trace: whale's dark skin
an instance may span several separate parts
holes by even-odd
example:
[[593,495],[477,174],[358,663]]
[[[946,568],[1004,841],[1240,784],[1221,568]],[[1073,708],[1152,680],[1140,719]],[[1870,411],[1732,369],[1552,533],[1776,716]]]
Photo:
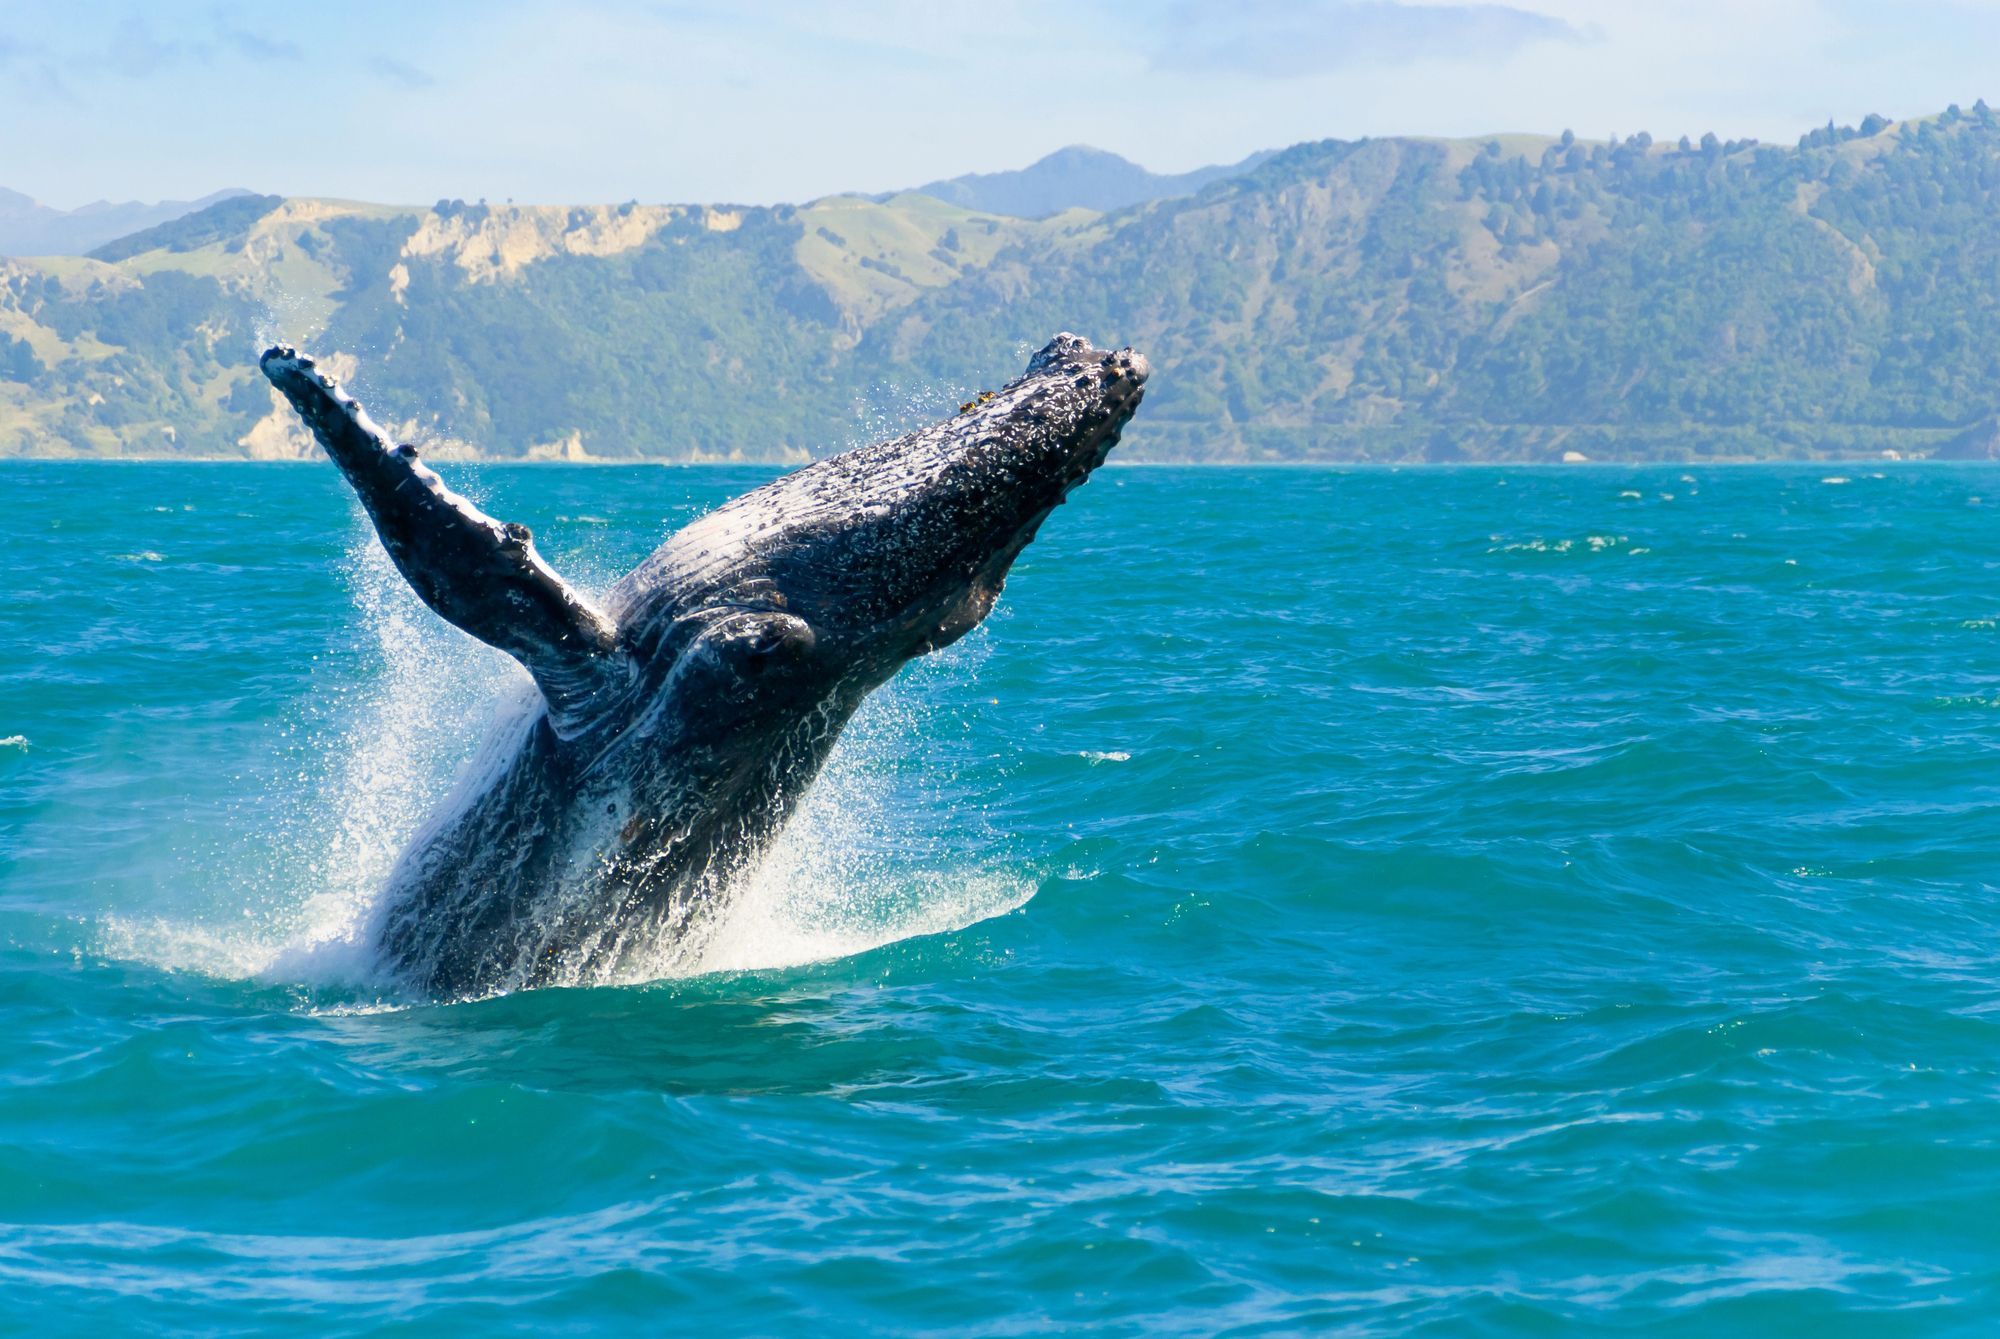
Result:
[[408,446],[395,446],[313,361],[283,346],[266,351],[260,364],[353,485],[396,565],[430,609],[525,665],[540,695],[500,724],[450,800],[417,835],[394,868],[373,930],[386,963],[412,988],[442,998],[609,979],[631,955],[696,933],[735,873],[775,836],[862,699],[909,660],[961,637],[989,613],[1012,563],[1053,508],[1102,462],[1139,403],[1149,368],[1134,351],[1105,352],[1065,333],[1036,354],[1022,376],[937,426],[821,460],[742,496],[680,530],[595,604],[568,586],[537,554],[526,527],[497,522],[448,490]]

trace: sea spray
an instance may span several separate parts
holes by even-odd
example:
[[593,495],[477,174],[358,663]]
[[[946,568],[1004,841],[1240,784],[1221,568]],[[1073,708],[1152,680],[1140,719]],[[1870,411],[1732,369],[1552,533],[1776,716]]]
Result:
[[[358,530],[342,562],[342,578],[360,618],[354,667],[315,666],[313,691],[296,702],[272,785],[280,793],[238,816],[271,825],[256,838],[269,857],[252,866],[210,854],[186,878],[208,888],[203,911],[189,917],[107,918],[102,946],[111,953],[175,969],[303,988],[314,1005],[350,1006],[352,992],[397,992],[373,952],[373,932],[395,861],[420,827],[448,806],[489,751],[490,736],[533,711],[533,684],[508,658],[447,626],[424,609],[374,537]],[[1022,906],[1035,893],[1032,878],[969,864],[964,848],[986,848],[982,818],[951,798],[954,774],[918,742],[940,734],[943,689],[974,677],[991,644],[979,631],[914,666],[864,704],[778,840],[730,879],[720,903],[687,940],[640,948],[604,979],[620,983],[788,967],[850,955],[916,936],[951,932]]]
[[303,795],[293,824],[305,839],[323,843],[306,870],[309,889],[277,952],[259,971],[280,978],[326,974],[338,979],[376,976],[367,938],[387,879],[403,846],[450,792],[456,775],[471,762],[488,731],[506,716],[524,712],[533,686],[508,657],[442,624],[422,606],[373,536],[362,534],[350,546],[344,569],[369,649],[370,674],[347,689],[344,713],[323,729],[325,771],[316,792]]
[[181,881],[199,892],[190,915],[147,918],[107,917],[103,944],[107,951],[168,967],[227,977],[260,978],[312,988],[382,987],[365,934],[388,872],[404,843],[448,789],[484,733],[478,726],[520,674],[505,657],[445,626],[420,605],[373,536],[357,528],[341,563],[341,577],[359,616],[353,662],[302,666],[302,693],[289,710],[268,774],[250,773],[244,783],[264,792],[233,807],[234,837],[190,857]]
[[1023,906],[1035,893],[1035,883],[1019,872],[982,867],[967,857],[966,847],[985,844],[985,818],[956,795],[958,778],[948,766],[935,766],[920,742],[947,734],[942,690],[947,683],[974,678],[992,643],[980,628],[949,649],[913,666],[867,700],[843,733],[841,743],[774,844],[730,883],[727,900],[689,945],[666,945],[629,963],[627,975],[638,979],[789,967],[856,954],[909,938],[956,931]]

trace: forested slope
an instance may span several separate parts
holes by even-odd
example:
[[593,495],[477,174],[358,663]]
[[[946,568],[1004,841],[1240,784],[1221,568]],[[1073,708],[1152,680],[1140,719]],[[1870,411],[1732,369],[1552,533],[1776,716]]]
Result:
[[1063,327],[1145,348],[1159,371],[1127,454],[1176,459],[1507,459],[1815,456],[1985,449],[2000,391],[2000,128],[1984,105],[1926,120],[1814,131],[1797,145],[1514,137],[1485,141],[1378,140],[1301,144],[1197,194],[1098,216],[1079,209],[1032,222],[913,195],[770,209],[692,206],[490,207],[443,201],[429,210],[246,196],[83,258],[0,261],[0,454],[286,455],[309,450],[253,374],[258,347],[281,337],[330,354],[405,435],[492,456],[800,459],[935,410],[1017,371],[1026,350]]

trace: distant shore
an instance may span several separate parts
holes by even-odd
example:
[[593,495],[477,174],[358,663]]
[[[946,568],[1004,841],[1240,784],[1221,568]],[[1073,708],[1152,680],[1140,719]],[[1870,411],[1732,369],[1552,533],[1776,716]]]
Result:
[[[1137,459],[1108,461],[1105,469],[1448,471],[1474,469],[1580,470],[1723,467],[1732,469],[1758,467],[1810,469],[1838,466],[1895,469],[1914,467],[1961,467],[2000,464],[1987,458],[1908,457],[1896,459],[1827,456],[1806,458],[1702,457],[1565,461],[1537,460],[1423,460],[1401,461],[1357,460],[1238,461]],[[567,469],[668,468],[714,470],[735,469],[788,470],[802,467],[800,461],[779,459],[701,460],[642,459],[530,460],[499,458],[468,458],[444,462],[446,468],[496,469]],[[326,468],[327,462],[308,459],[259,460],[230,456],[17,456],[0,458],[0,469],[23,466],[62,465],[105,466],[134,465],[247,466],[281,468]]]

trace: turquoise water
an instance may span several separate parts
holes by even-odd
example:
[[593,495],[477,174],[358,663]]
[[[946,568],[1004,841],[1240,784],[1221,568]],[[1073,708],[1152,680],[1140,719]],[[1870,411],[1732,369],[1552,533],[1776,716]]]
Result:
[[[877,702],[695,976],[446,1006],[400,1002],[347,937],[386,861],[461,760],[509,668],[419,610],[374,550],[330,468],[8,465],[0,477],[0,1119],[0,1312],[11,1326],[211,1331],[1125,1333],[1884,1335],[1991,1332],[2000,1313],[2000,469],[1965,467],[1340,471],[1109,469],[1051,520],[988,626]],[[762,477],[752,470],[460,469],[492,511],[531,523],[559,566],[601,584],[677,523]]]

